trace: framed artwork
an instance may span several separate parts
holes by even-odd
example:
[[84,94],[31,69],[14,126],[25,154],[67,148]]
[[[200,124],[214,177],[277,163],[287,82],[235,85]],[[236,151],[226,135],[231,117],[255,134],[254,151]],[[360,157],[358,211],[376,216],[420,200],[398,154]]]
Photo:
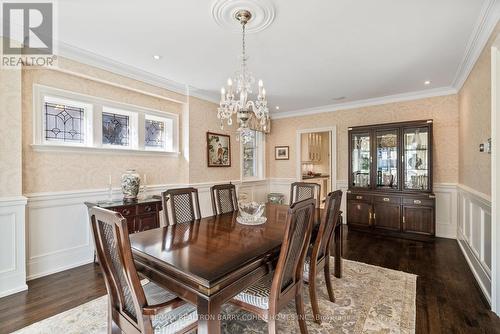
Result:
[[231,157],[230,136],[228,135],[207,132],[207,159],[208,167],[231,167]]
[[289,146],[275,146],[275,160],[289,160]]

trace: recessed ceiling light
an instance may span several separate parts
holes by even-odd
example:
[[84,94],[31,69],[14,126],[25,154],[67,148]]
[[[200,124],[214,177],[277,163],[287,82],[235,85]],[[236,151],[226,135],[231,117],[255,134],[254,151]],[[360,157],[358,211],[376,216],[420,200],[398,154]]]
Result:
[[153,55],[153,59],[156,60],[160,60],[161,58],[161,56],[159,55]]
[[431,83],[432,82],[428,80],[423,83],[426,85],[430,85]]
[[276,106],[275,109],[278,110],[281,108],[278,106]]

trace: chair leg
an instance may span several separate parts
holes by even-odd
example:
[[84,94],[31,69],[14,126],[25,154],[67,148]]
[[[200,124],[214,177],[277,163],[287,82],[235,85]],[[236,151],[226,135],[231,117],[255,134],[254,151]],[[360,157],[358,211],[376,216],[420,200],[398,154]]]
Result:
[[329,298],[331,302],[335,302],[334,290],[333,290],[330,273],[330,265],[329,256],[327,256],[325,260],[325,264],[324,269],[325,280],[329,297]]
[[113,319],[112,312],[111,304],[108,295],[108,323],[107,330],[108,334],[121,334],[122,332]]
[[317,297],[316,288],[316,273],[311,270],[309,273],[309,283],[308,281],[309,288],[309,292],[311,303],[315,323],[321,324],[321,315],[319,310],[319,306]]
[[268,333],[271,334],[276,334],[276,322],[275,317],[269,317],[268,322]]
[[308,334],[308,333],[305,316],[304,305],[303,297],[302,293],[302,284],[299,288],[298,286],[299,291],[297,293],[295,297],[296,309],[301,334]]

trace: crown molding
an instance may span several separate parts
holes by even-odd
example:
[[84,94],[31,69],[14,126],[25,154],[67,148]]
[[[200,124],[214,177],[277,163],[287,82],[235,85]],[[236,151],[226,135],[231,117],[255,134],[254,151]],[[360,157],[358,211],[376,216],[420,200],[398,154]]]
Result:
[[185,95],[195,97],[217,104],[221,103],[220,102],[220,98],[219,94],[208,91],[202,90],[192,86],[187,85],[187,94]]
[[217,94],[205,91],[189,85],[174,81],[129,65],[119,62],[107,57],[85,50],[63,42],[57,41],[57,51],[60,56],[88,65],[120,75],[136,80],[180,94],[187,96],[193,96],[214,103],[219,103]]
[[64,42],[58,41],[57,44],[57,51],[60,56],[67,58],[92,66],[120,75],[175,92],[181,94],[186,95],[187,89],[186,85],[140,69],[133,66],[122,63],[112,59],[71,45]]
[[302,116],[308,116],[308,115],[352,109],[373,106],[421,99],[426,98],[450,95],[457,94],[457,90],[452,87],[440,87],[442,88],[431,89],[407,93],[386,96],[335,104],[328,105],[291,111],[278,112],[271,113],[272,119],[277,119]]
[[496,25],[500,18],[500,0],[487,0],[483,5],[482,9],[473,31],[469,39],[464,56],[455,75],[452,85],[457,91],[460,91],[487,43]]

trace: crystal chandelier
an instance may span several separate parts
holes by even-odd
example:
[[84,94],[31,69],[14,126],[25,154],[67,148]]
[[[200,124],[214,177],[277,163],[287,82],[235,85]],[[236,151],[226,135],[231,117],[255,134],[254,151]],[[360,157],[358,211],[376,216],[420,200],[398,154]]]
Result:
[[258,95],[255,101],[249,100],[249,96],[252,92],[252,87],[255,83],[255,79],[247,67],[247,60],[245,40],[245,27],[253,15],[247,10],[240,10],[236,12],[235,17],[242,25],[242,44],[241,65],[240,70],[236,72],[233,79],[229,78],[227,81],[227,88],[221,88],[221,98],[217,116],[220,121],[221,129],[226,119],[228,125],[232,125],[232,117],[235,113],[239,124],[237,140],[238,139],[245,143],[251,140],[251,132],[248,124],[252,111],[259,122],[265,132],[269,119],[269,111],[267,106],[266,93],[262,80],[258,80]]

